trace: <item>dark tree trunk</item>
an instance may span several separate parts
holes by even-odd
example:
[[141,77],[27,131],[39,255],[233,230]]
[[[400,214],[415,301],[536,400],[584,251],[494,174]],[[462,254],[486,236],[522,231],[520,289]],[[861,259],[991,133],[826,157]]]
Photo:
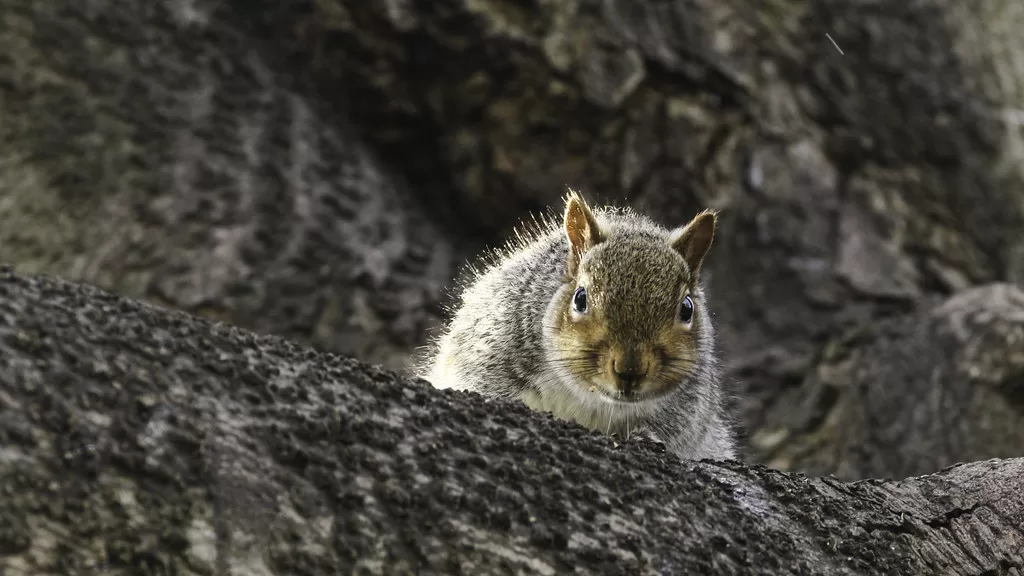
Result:
[[517,574],[1018,574],[1024,565],[1024,458],[978,462],[899,482],[814,479],[736,463],[681,463],[654,445],[633,441],[622,444],[510,403],[432,389],[422,381],[403,381],[380,369],[183,314],[141,304],[91,288],[45,278],[28,278],[0,271],[0,569],[3,574]]
[[3,140],[0,215],[0,258],[25,272],[45,271],[267,332],[310,340],[319,345],[399,367],[435,317],[441,289],[453,273],[456,256],[448,239],[426,218],[399,175],[382,164],[328,104],[303,97],[289,88],[281,74],[267,67],[247,38],[210,17],[205,2],[14,2],[2,3],[4,27],[0,35],[0,109]]

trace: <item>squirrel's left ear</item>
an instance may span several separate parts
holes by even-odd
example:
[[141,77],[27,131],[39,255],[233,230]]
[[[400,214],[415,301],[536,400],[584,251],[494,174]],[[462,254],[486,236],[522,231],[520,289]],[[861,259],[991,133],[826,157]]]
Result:
[[580,194],[570,189],[565,200],[566,205],[563,224],[570,246],[566,271],[569,276],[575,276],[581,259],[584,253],[603,240],[604,236],[594,215]]
[[712,243],[715,232],[717,221],[717,214],[709,209],[697,214],[686,226],[672,230],[670,241],[672,247],[681,254],[687,264],[692,275],[696,278],[699,274],[703,260]]

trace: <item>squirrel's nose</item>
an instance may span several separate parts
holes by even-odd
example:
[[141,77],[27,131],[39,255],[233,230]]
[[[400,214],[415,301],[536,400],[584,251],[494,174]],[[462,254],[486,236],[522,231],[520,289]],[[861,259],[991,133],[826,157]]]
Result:
[[646,371],[635,365],[624,366],[616,360],[613,360],[612,366],[620,392],[626,396],[630,396],[634,391],[637,385],[646,375]]

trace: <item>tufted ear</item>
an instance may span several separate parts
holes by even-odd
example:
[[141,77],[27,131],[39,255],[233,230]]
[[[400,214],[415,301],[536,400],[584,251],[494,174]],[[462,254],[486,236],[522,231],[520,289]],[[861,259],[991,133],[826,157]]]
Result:
[[565,199],[565,209],[563,223],[566,235],[570,245],[566,272],[571,277],[576,277],[580,261],[585,253],[603,240],[604,236],[594,215],[580,194],[570,189]]
[[712,243],[717,223],[717,216],[715,212],[709,210],[705,210],[694,217],[688,224],[672,231],[670,241],[671,247],[681,254],[694,278],[699,276],[702,263]]

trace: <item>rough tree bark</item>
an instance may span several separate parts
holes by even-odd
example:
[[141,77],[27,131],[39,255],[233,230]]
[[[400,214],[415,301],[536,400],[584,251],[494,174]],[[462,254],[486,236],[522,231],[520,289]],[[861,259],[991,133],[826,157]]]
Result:
[[[1024,15],[1014,2],[783,0],[564,1],[512,3],[460,0],[421,2],[163,0],[149,3],[0,1],[0,259],[25,272],[45,271],[398,367],[436,319],[441,288],[464,253],[501,236],[516,219],[555,200],[568,183],[604,200],[627,202],[678,223],[704,205],[723,209],[723,223],[707,271],[752,460],[781,468],[854,477],[923,474],[953,462],[1022,454],[1020,342],[1020,292],[1003,284],[1024,282],[1024,193],[1019,109],[1024,108],[1024,72],[1017,69]],[[947,315],[966,319],[988,345],[980,349]]]
[[422,213],[399,176],[382,164],[327,105],[301,97],[263,63],[246,38],[205,17],[200,4],[183,2],[129,3],[111,1],[59,3],[10,1],[0,3],[0,142],[0,194],[0,258],[26,272],[46,271],[268,332],[296,337],[398,367],[432,319],[432,307],[453,270],[454,254],[450,243]]
[[[868,476],[901,478],[940,468],[951,462],[970,461],[980,454],[1006,457],[1024,454],[1024,291],[1014,285],[996,284],[966,290],[933,307],[925,307],[917,314],[882,320],[827,349],[819,366],[808,376],[810,386],[787,390],[776,400],[779,404],[792,403],[800,409],[765,414],[764,421],[785,422],[785,426],[771,430],[763,428],[753,440],[768,456],[768,465],[783,469],[791,469],[795,458],[803,471],[853,478]],[[837,404],[828,416],[819,416],[821,405]]]
[[592,574],[1020,574],[1024,567],[1024,458],[962,464],[934,475],[894,482],[815,479],[737,463],[679,462],[654,445],[633,440],[623,444],[513,404],[435,389],[354,361],[59,280],[18,276],[0,269],[0,556],[0,571],[7,576],[51,574]]

